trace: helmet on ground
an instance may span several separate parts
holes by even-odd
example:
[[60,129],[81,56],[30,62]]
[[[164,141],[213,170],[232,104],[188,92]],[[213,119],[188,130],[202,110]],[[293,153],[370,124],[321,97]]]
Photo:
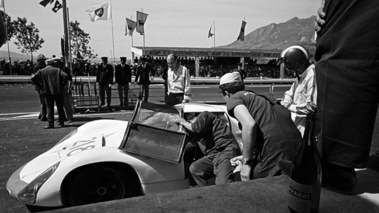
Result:
[[294,71],[299,71],[308,61],[309,63],[309,54],[307,50],[303,47],[298,45],[294,45],[287,48],[281,52],[280,58],[278,64],[283,63],[284,63],[287,69]]

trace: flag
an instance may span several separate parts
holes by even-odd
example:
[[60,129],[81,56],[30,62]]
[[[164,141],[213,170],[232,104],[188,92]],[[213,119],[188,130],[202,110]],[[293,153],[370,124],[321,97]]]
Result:
[[56,12],[55,13],[60,9],[63,7],[61,3],[57,0],[55,3],[54,8],[53,6],[52,11]]
[[97,20],[107,20],[112,18],[111,13],[111,6],[110,2],[106,2],[99,5],[94,6],[89,9],[86,10],[86,11],[90,17],[90,20],[93,22]]
[[147,18],[148,14],[147,14],[137,11],[137,22],[136,31],[140,33],[142,36],[144,33],[144,25]]
[[214,34],[211,33],[212,26],[211,24],[208,34],[208,38],[212,37]]
[[46,5],[50,3],[51,4],[55,1],[53,0],[43,0],[40,2],[40,6],[41,5],[45,7],[48,6]]
[[0,0],[0,11],[4,11],[3,12],[5,11],[5,7],[4,0]]
[[127,18],[126,17],[125,35],[133,36],[132,35],[136,27],[137,23],[134,21]]
[[244,41],[244,34],[246,23],[247,22],[243,21],[242,22],[240,33],[237,39],[238,40]]

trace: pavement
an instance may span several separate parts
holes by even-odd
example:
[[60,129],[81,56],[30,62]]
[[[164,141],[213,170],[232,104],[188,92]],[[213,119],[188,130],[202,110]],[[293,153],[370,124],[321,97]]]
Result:
[[[160,212],[164,213],[173,212],[194,212],[198,213],[205,212],[274,212],[278,213],[283,212],[289,212],[287,205],[289,179],[287,175],[254,180],[246,182],[237,182],[223,185],[203,187],[144,196],[120,200],[80,206],[56,210],[51,212],[57,213],[78,212],[82,213],[97,212],[142,212],[151,213]],[[319,212],[347,213],[351,212],[353,213],[357,212],[364,213],[379,212],[379,172],[371,169],[357,171],[359,182],[356,191],[357,195],[350,196],[340,195],[322,187],[319,208]]]

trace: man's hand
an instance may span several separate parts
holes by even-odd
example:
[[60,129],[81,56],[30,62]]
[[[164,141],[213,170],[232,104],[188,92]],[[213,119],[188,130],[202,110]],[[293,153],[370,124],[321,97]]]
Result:
[[322,2],[320,8],[318,10],[316,19],[315,28],[316,32],[319,33],[320,33],[325,23],[325,17],[326,15],[324,11],[323,12],[324,6],[324,0],[322,0]]
[[189,103],[189,100],[183,99],[182,103]]
[[110,87],[112,87],[112,84],[107,85]]
[[242,158],[243,156],[241,155],[236,157],[235,157],[230,160],[231,165],[236,168],[233,171],[233,173],[239,172],[241,171],[242,163]]

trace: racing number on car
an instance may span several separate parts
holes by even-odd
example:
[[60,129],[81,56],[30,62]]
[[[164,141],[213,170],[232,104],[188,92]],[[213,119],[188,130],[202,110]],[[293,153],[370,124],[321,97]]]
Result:
[[69,149],[71,150],[67,155],[68,157],[73,155],[79,152],[80,152],[94,148],[95,148],[95,145],[88,145],[95,142],[96,137],[94,137],[88,140],[84,140],[78,141],[72,144],[72,147]]

